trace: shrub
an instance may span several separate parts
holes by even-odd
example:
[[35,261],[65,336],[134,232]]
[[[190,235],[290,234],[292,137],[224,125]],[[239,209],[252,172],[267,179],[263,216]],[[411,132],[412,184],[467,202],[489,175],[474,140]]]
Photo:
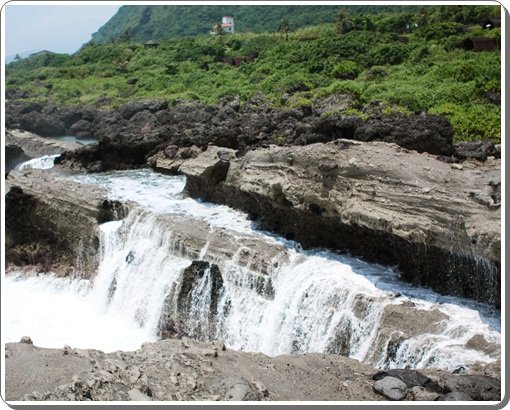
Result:
[[453,35],[457,35],[463,33],[464,29],[464,25],[459,23],[442,21],[428,25],[420,29],[416,33],[416,35],[428,41],[431,40],[441,40]]
[[331,73],[334,78],[341,79],[354,79],[358,76],[360,71],[358,66],[356,62],[349,60],[345,60],[337,64],[336,64]]
[[400,44],[382,44],[371,50],[368,55],[367,62],[367,66],[382,65],[394,65],[401,64],[408,55],[408,49],[404,45]]

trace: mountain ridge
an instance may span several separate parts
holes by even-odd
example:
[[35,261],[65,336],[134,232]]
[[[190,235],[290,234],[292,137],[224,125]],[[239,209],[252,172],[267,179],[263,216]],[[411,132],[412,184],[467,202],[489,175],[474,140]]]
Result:
[[122,38],[128,38],[133,41],[161,40],[176,37],[203,35],[208,34],[213,25],[221,21],[221,17],[225,15],[233,15],[235,19],[235,26],[236,32],[252,32],[257,33],[275,31],[282,19],[288,19],[292,29],[323,23],[331,23],[340,10],[345,9],[354,14],[374,14],[392,11],[396,8],[400,11],[416,12],[417,6],[361,6],[288,5],[261,6],[255,5],[229,5],[183,6],[172,5],[160,6],[122,6],[115,15],[92,36],[92,42],[98,44],[104,43]]

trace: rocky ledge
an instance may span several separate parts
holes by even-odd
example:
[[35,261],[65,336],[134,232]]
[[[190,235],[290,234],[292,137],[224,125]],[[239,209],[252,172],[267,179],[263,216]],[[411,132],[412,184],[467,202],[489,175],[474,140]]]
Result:
[[[472,298],[500,307],[500,206],[501,160],[491,159],[484,163],[466,161],[463,165],[443,163],[427,153],[419,154],[393,144],[337,140],[333,142],[296,147],[272,147],[250,151],[240,158],[236,158],[235,151],[211,146],[196,157],[168,164],[169,170],[187,175],[186,190],[194,197],[231,206],[246,211],[262,228],[277,232],[308,247],[325,247],[349,252],[380,263],[396,266],[403,279],[418,285],[428,286],[442,293]],[[165,162],[160,160],[158,168],[165,168]]]
[[99,241],[98,223],[123,217],[127,211],[119,202],[107,200],[106,191],[57,178],[46,171],[33,169],[14,171],[6,178],[6,194],[5,198],[6,214],[5,240],[6,252],[6,263],[9,268],[31,265],[39,272],[51,271],[66,276],[76,273],[84,277],[90,277],[95,273],[98,263]]
[[8,173],[16,167],[20,163],[33,158],[38,158],[47,155],[61,154],[66,151],[71,151],[80,148],[81,144],[65,141],[61,141],[51,138],[45,138],[33,133],[26,131],[14,129],[7,129],[5,138],[6,150],[5,156],[6,162],[5,172]]
[[485,369],[485,374],[454,374],[435,370],[419,371],[400,369],[378,372],[374,368],[342,356],[321,354],[289,355],[270,357],[260,354],[234,351],[226,348],[222,342],[201,343],[186,339],[173,339],[143,344],[141,349],[131,352],[104,353],[96,350],[76,349],[66,346],[62,349],[47,349],[35,347],[27,336],[20,343],[8,343],[5,350],[6,386],[6,400],[11,401],[23,400],[80,401],[200,401],[349,401],[412,400],[425,401],[448,400],[501,400],[501,383],[499,377],[494,377],[490,368]]

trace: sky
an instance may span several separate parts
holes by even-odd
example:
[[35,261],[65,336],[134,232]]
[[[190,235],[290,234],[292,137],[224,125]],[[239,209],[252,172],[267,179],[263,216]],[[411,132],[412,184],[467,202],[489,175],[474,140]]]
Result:
[[118,9],[120,5],[16,5],[8,3],[4,6],[5,16],[5,55],[7,56],[35,50],[47,50],[60,53],[74,53],[85,43],[89,41],[92,35],[114,15]]

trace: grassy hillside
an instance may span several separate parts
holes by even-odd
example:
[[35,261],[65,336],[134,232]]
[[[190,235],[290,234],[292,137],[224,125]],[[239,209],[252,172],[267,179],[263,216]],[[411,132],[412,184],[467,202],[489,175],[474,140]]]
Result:
[[[211,104],[226,96],[239,95],[242,102],[259,93],[264,93],[271,105],[286,107],[313,105],[316,99],[333,94],[350,94],[354,103],[345,110],[346,114],[363,116],[362,107],[374,101],[381,101],[388,111],[410,112],[423,111],[444,115],[453,123],[457,140],[471,140],[481,138],[500,140],[500,106],[493,101],[500,93],[500,51],[475,52],[462,50],[459,46],[466,37],[484,35],[499,41],[500,29],[486,31],[472,26],[468,33],[464,24],[444,21],[430,14],[421,26],[408,28],[407,22],[424,17],[417,14],[393,13],[374,16],[345,15],[333,24],[323,24],[290,32],[287,41],[285,33],[208,36],[164,40],[158,48],[148,49],[140,44],[125,42],[86,45],[75,55],[43,54],[9,64],[6,69],[6,95],[20,95],[30,101],[51,101],[58,104],[92,104],[115,107],[129,100],[145,98],[164,98],[170,101],[179,98],[198,100]],[[237,67],[223,63],[225,57],[257,56],[255,61]],[[404,33],[409,43],[400,41]]]
[[[251,32],[255,33],[270,32],[276,29],[282,19],[287,19],[292,22],[292,29],[298,29],[306,26],[332,22],[339,10],[346,7],[332,6],[267,6],[231,5],[191,6],[178,6],[166,5],[164,6],[124,6],[102,27],[93,36],[92,42],[99,44],[126,37],[133,41],[143,42],[151,39],[160,40],[176,37],[202,35],[207,35],[214,24],[221,22],[222,16],[229,15],[235,17],[235,30],[239,33]],[[403,6],[349,6],[350,13],[379,13],[397,10],[402,11]],[[412,12],[417,9],[414,5],[403,8]]]

